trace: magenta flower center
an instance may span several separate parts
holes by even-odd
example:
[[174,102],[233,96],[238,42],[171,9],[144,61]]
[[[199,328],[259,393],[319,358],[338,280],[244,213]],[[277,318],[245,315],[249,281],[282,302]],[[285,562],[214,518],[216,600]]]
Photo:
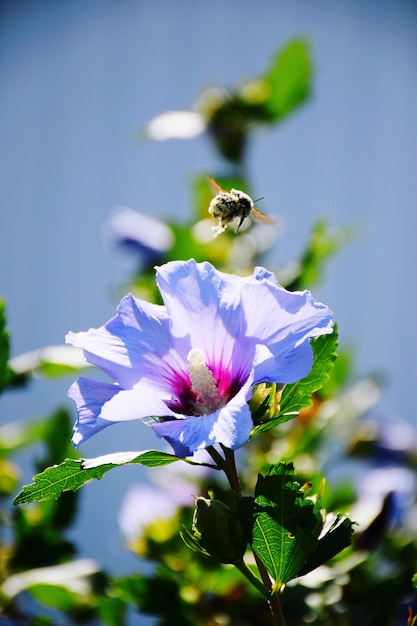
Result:
[[174,393],[166,403],[173,412],[185,416],[199,416],[212,414],[225,405],[238,393],[247,377],[247,373],[241,372],[236,376],[232,376],[230,370],[220,363],[216,364],[206,363],[203,353],[199,348],[192,348],[187,355],[188,365],[187,371],[170,371],[170,387]]

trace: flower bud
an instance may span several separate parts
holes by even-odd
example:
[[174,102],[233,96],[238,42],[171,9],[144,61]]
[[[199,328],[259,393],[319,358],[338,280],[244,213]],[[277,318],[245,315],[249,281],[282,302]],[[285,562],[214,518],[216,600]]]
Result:
[[236,517],[231,509],[219,500],[198,497],[196,500],[196,506],[193,521],[193,532],[194,536],[198,541],[199,546],[213,558],[223,563],[234,563],[242,558],[246,548],[247,542],[245,536],[243,525]]

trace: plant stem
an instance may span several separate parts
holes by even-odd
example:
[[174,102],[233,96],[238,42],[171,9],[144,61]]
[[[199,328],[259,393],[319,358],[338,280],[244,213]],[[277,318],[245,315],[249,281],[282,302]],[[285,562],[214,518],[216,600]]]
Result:
[[232,490],[233,491],[238,494],[242,494],[242,490],[237,472],[235,460],[235,456],[233,450],[226,447],[221,444],[221,448],[222,448],[225,454],[225,462],[223,468],[225,472]]
[[[273,621],[274,626],[286,626],[285,619],[282,610],[279,593],[273,593],[271,580],[265,567],[254,552],[256,562],[262,581],[262,583],[250,570],[243,561],[234,564],[239,570],[263,596],[267,598]],[[234,452],[230,449],[220,444],[225,456],[224,460],[213,446],[207,449],[219,468],[225,472],[231,488],[233,492],[241,495],[242,491],[237,471]]]
[[274,626],[286,626],[285,619],[283,614],[280,599],[280,595],[275,593],[268,602],[274,622]]
[[245,561],[241,560],[243,561],[234,563],[235,566],[248,580],[269,602],[270,598],[270,594],[267,589],[262,583],[251,571],[244,562]]
[[225,460],[213,446],[211,446],[207,448],[207,452],[208,452],[215,462],[218,468],[224,470],[225,462]]
[[273,620],[274,626],[286,626],[284,615],[282,609],[279,592],[272,595],[272,584],[269,576],[267,571],[265,567],[258,557],[256,553],[253,551],[256,563],[263,582],[265,586],[269,592],[268,604],[270,609]]

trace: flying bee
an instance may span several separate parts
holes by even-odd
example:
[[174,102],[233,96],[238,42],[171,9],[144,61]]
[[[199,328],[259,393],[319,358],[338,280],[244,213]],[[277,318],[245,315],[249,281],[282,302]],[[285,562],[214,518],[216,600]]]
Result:
[[236,189],[231,189],[229,193],[218,183],[211,177],[207,176],[208,183],[212,191],[215,195],[211,201],[209,206],[208,211],[213,217],[219,220],[218,226],[213,227],[213,237],[217,237],[220,234],[225,231],[228,225],[237,218],[240,219],[234,233],[237,234],[244,221],[249,215],[257,221],[274,226],[276,222],[261,212],[254,206],[254,202],[248,194]]

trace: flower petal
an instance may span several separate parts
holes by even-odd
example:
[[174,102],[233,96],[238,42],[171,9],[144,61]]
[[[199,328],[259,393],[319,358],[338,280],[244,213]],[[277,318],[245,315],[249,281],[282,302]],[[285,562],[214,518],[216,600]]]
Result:
[[104,420],[115,422],[137,419],[143,419],[152,416],[171,416],[175,414],[168,408],[160,390],[143,382],[134,388],[127,390],[120,390],[118,394],[113,396],[103,407],[100,416]]
[[[220,363],[223,371],[229,370],[232,378],[246,379],[250,371],[255,343],[243,332],[245,324],[245,313],[240,302],[240,289],[243,279],[236,276],[221,273],[208,263],[198,263],[191,260],[186,262],[171,262],[157,269],[156,280],[172,323],[171,331],[176,349],[182,352],[194,348],[202,350],[207,364],[215,376]],[[181,348],[177,346],[180,338],[182,342]]]
[[241,295],[247,326],[246,330],[247,334],[256,338],[258,343],[266,344],[278,361],[305,341],[323,334],[330,334],[333,330],[333,313],[328,307],[315,301],[309,291],[299,292],[289,292],[279,285],[269,273],[264,270],[255,272],[254,276],[258,282],[248,282],[243,285]]
[[98,381],[84,377],[80,377],[77,381],[73,383],[68,392],[68,396],[73,399],[76,405],[78,414],[78,418],[74,428],[74,433],[72,441],[75,447],[112,423],[106,420],[101,419],[100,415],[103,405],[116,395],[120,391],[120,387],[116,385]]
[[172,382],[172,372],[177,372],[185,369],[184,363],[179,359],[177,354],[172,348],[172,341],[169,329],[169,320],[166,313],[165,307],[137,300],[130,294],[121,300],[118,310],[118,314],[106,324],[100,328],[78,333],[69,333],[66,338],[67,343],[83,348],[86,358],[90,363],[99,367],[124,388],[131,388],[143,377],[159,380],[163,386],[164,379],[163,372],[167,381],[167,390]]
[[253,368],[254,369],[253,380],[253,384],[257,384],[261,382],[292,383],[302,379],[309,373],[313,364],[313,352],[310,343],[306,341],[295,348],[286,354],[275,357],[269,349],[263,345],[257,345],[256,350]]

